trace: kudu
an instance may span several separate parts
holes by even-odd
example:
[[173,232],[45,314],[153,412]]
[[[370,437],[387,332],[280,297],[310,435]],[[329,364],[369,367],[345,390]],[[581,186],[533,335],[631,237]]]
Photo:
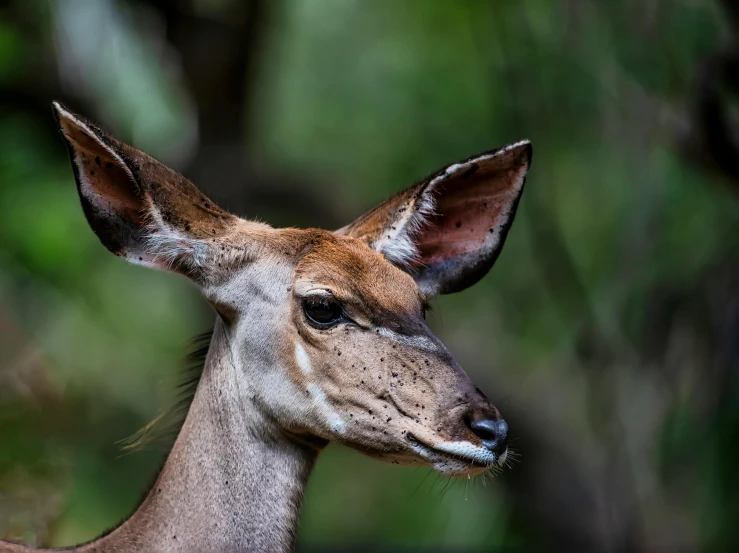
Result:
[[[452,164],[396,195],[338,231],[282,229],[236,217],[218,207],[185,178],[144,153],[103,133],[97,126],[54,103],[57,121],[68,149],[84,213],[93,231],[110,251],[134,263],[180,273],[193,281],[218,314],[199,383],[177,438],[154,485],[133,515],[105,536],[72,549],[81,552],[201,552],[289,551],[294,545],[298,513],[304,487],[319,453],[332,440],[382,460],[401,465],[426,465],[447,476],[479,474],[505,462],[507,426],[496,409],[468,377],[424,322],[427,297],[459,291],[481,280],[499,255],[515,213],[532,155],[531,143],[524,141]],[[30,551],[29,547],[0,541],[0,552]]]

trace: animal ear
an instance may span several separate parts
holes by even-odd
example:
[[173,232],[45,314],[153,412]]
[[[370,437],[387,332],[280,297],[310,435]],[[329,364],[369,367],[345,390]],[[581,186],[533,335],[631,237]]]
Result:
[[336,233],[362,239],[372,248],[381,253],[391,262],[413,276],[424,293],[431,295],[458,292],[477,282],[488,272],[502,249],[509,228],[513,221],[532,156],[532,146],[527,140],[506,147],[484,153],[446,167],[386,201]]
[[170,269],[196,277],[203,274],[207,254],[216,239],[225,235],[237,218],[225,212],[204,196],[195,186],[182,176],[146,154],[107,135],[90,122],[74,114],[57,102],[53,106],[58,125],[67,146],[83,209],[89,224],[102,243],[112,252],[134,263],[162,269]]

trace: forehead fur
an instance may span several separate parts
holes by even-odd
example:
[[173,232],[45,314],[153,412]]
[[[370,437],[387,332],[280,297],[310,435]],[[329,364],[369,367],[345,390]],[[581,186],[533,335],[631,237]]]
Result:
[[344,236],[338,236],[330,232],[309,230],[304,232],[311,234],[310,246],[296,268],[296,281],[303,280],[328,288],[340,299],[348,299],[360,297],[365,301],[374,300],[384,309],[394,311],[418,312],[424,299],[416,283],[408,274],[391,264],[380,254],[372,250],[363,242],[357,239]]

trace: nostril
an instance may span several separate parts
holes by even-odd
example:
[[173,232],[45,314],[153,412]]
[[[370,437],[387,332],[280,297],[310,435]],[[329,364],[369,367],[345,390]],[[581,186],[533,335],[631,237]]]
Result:
[[482,419],[484,420],[474,420],[469,424],[470,428],[477,437],[484,441],[493,441],[497,439],[498,435],[498,425],[496,421]]
[[487,418],[481,414],[477,414],[467,419],[467,423],[470,429],[482,442],[484,447],[493,452],[502,454],[506,450],[507,443],[508,425],[504,420],[500,419],[496,420],[491,418]]

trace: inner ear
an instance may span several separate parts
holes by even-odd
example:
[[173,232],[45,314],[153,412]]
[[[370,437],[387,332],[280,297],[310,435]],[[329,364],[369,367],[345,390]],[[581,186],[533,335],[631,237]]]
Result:
[[108,135],[88,120],[71,112],[58,103],[53,103],[54,112],[70,156],[84,213],[93,231],[110,251],[134,263],[183,273],[198,281],[216,276],[223,259],[214,266],[215,257],[222,256],[227,246],[232,251],[229,241],[215,246],[215,240],[223,240],[235,227],[238,220],[211,202],[191,183],[181,175],[143,152]]
[[531,160],[532,150],[530,141],[521,141],[512,145],[487,152],[448,166],[386,201],[337,232],[362,240],[393,263],[412,275],[423,292],[428,295],[458,292],[479,281],[489,270],[501,251],[509,228],[513,220]]
[[124,162],[109,146],[79,128],[72,129],[61,127],[69,143],[69,147],[84,207],[87,212],[94,205],[96,209],[105,211],[107,215],[115,213],[122,215],[133,224],[143,224],[143,214],[144,200],[133,175]]
[[458,258],[467,253],[480,250],[488,239],[493,235],[504,233],[512,220],[511,213],[514,209],[521,191],[510,186],[511,171],[503,168],[474,163],[466,167],[456,179],[442,182],[432,190],[436,209],[424,219],[425,230],[417,234],[416,245],[423,263],[430,264]]

